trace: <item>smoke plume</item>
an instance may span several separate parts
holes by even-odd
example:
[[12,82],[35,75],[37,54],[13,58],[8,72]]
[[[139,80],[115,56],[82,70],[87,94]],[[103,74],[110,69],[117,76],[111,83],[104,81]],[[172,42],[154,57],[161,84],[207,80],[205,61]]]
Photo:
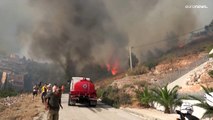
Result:
[[[129,44],[134,47],[133,50],[139,58],[145,57],[140,55],[145,54],[148,50],[154,51],[152,50],[156,48],[161,48],[161,50],[165,50],[169,46],[164,42],[156,42],[160,40],[166,39],[169,34],[175,34],[176,36],[180,36],[193,30],[197,27],[197,21],[196,16],[192,9],[185,9],[185,5],[190,4],[193,4],[194,0],[192,3],[188,0],[175,0],[177,1],[171,0],[132,0],[107,0],[105,2],[108,9],[111,14],[110,14],[119,28],[123,30],[124,32],[128,33],[129,39]],[[152,43],[151,45],[148,43]]]
[[56,0],[45,0],[47,1],[40,0],[32,1],[31,4],[34,8],[42,13],[41,19],[33,26],[32,37],[30,45],[30,52],[32,56],[36,56],[36,58],[42,58],[47,59],[60,64],[67,74],[72,76],[80,73],[82,69],[90,64],[97,63],[95,64],[103,65],[118,59],[125,62],[122,63],[124,65],[127,59],[125,48],[128,43],[128,41],[124,34],[123,34],[116,29],[116,25],[114,24],[106,10],[105,6],[103,2],[99,0],[64,0],[60,1]]
[[[33,23],[30,30],[24,30],[20,35],[27,47],[28,55],[33,58],[38,59],[50,60],[61,65],[65,72],[71,76],[78,74],[82,71],[88,70],[86,66],[97,65],[101,66],[111,64],[111,65],[115,64],[121,69],[128,67],[128,52],[127,50],[128,46],[134,46],[133,51],[140,60],[145,56],[141,56],[144,52],[154,48],[155,49],[166,49],[166,43],[160,44],[156,42],[168,36],[168,34],[172,33],[176,36],[178,36],[191,31],[196,28],[197,22],[196,17],[192,9],[185,9],[185,5],[188,4],[187,1],[181,0],[174,1],[168,0],[59,0],[31,0],[29,3],[32,9],[34,15]],[[152,41],[153,45],[144,46]]]

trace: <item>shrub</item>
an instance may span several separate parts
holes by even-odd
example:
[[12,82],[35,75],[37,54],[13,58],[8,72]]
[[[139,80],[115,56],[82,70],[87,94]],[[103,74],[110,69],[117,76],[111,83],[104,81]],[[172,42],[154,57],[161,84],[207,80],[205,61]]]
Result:
[[148,108],[152,106],[153,101],[154,97],[153,92],[149,90],[147,86],[145,86],[145,87],[142,91],[138,90],[136,92],[136,96],[139,101],[143,107],[144,106],[146,108]]
[[148,67],[147,67],[143,65],[140,64],[137,66],[132,70],[128,70],[128,74],[131,75],[135,76],[133,75],[139,75],[147,73],[149,71]]
[[131,102],[131,96],[126,93],[125,93],[117,88],[116,86],[110,86],[105,89],[103,89],[103,92],[101,98],[102,96],[102,102],[106,103],[107,104],[116,108],[120,107],[121,104],[130,104]]
[[2,112],[7,108],[5,106],[0,104],[0,112]]
[[[209,53],[213,48],[213,45],[211,44],[205,47],[205,51]],[[213,57],[213,54],[210,54],[209,57]]]
[[132,86],[131,84],[125,84],[122,89],[128,88]]
[[102,98],[104,91],[104,89],[100,89],[100,88],[96,90],[97,96],[98,98]]
[[212,44],[207,45],[209,46],[205,46],[205,50],[206,52],[210,52],[212,50],[213,46]]
[[119,106],[117,102],[115,101],[117,100],[114,100],[108,97],[103,97],[103,100],[102,101],[107,104],[116,108],[120,107]]
[[153,68],[158,64],[157,60],[153,60],[145,62],[145,66],[149,68],[149,69]]
[[148,81],[141,80],[143,81],[138,81],[133,84],[136,85],[141,88],[145,87],[148,83],[146,82]]
[[9,96],[16,96],[18,93],[13,89],[7,89],[3,90],[0,90],[0,98],[3,98]]
[[123,92],[119,94],[119,104],[131,104],[132,100],[131,102],[131,96],[128,94]]
[[117,87],[113,86],[110,86],[105,89],[104,90],[102,96],[102,101],[107,104],[117,108],[118,106],[119,108],[119,102],[118,91],[119,91]]
[[211,70],[207,73],[213,78],[213,70]]
[[178,94],[177,91],[178,93],[178,89],[179,87],[177,86],[173,87],[170,91],[167,87],[168,85],[164,86],[163,88],[159,87],[152,90],[155,94],[156,95],[154,101],[155,101],[163,106],[164,106],[165,110],[164,113],[172,113],[174,109],[176,106],[181,104],[181,98],[177,98]]

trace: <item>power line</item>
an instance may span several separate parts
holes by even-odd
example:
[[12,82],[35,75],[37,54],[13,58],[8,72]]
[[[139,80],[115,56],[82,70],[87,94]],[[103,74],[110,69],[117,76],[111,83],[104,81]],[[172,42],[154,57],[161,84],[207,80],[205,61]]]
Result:
[[[143,46],[147,46],[159,43],[160,42],[171,40],[177,39],[183,36],[190,34],[194,33],[193,32],[202,30],[204,27],[197,29],[190,32],[184,33],[184,34],[177,37],[173,39],[169,39],[168,37],[168,39],[164,39],[156,41],[150,43],[142,44],[144,45],[130,46],[129,49],[129,54],[130,66],[131,72],[132,70],[132,49],[135,48]],[[188,39],[190,39],[189,37]]]
[[[135,45],[131,47],[134,48],[136,48],[144,46],[148,46],[159,43],[164,41],[173,40],[175,39],[160,39],[162,40],[154,41],[152,42],[139,45]],[[199,31],[205,28],[203,27],[201,28],[199,28],[194,30],[190,32],[185,33],[176,37],[177,39],[184,36],[194,32]]]

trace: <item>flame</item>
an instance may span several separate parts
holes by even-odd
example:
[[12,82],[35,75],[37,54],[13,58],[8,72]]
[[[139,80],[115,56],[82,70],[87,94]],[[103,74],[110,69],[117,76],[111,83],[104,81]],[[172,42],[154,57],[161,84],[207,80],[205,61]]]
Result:
[[112,75],[116,75],[118,72],[117,68],[113,67],[111,70]]
[[119,65],[117,61],[113,62],[115,63],[109,64],[110,63],[106,64],[106,66],[108,71],[111,72],[112,75],[116,75],[118,72]]

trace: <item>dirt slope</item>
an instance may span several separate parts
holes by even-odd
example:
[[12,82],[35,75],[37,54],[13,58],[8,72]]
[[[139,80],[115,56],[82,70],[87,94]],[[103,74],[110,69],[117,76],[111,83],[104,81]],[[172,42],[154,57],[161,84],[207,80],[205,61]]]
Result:
[[15,97],[5,98],[0,99],[0,112],[1,120],[33,120],[33,117],[38,116],[39,113],[43,111],[44,111],[44,105],[41,103],[40,96],[41,95],[37,96],[33,101],[32,98],[32,94],[23,94]]

